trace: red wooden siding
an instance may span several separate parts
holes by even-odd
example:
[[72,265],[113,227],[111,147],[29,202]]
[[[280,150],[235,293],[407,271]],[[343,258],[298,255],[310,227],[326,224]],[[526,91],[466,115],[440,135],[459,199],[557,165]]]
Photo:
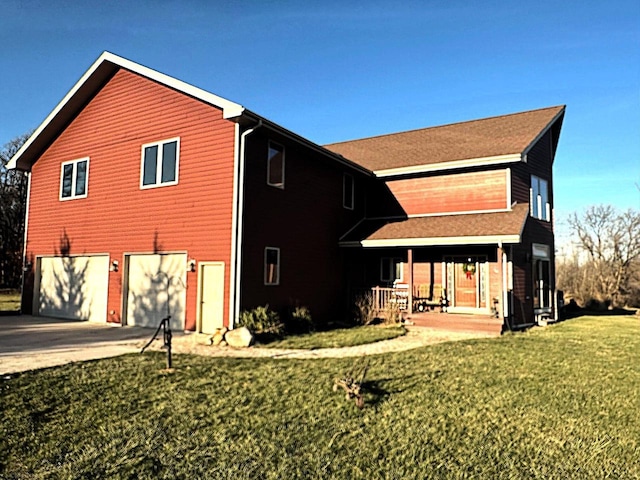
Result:
[[[62,236],[68,236],[72,254],[108,253],[112,259],[120,262],[120,272],[110,272],[108,307],[110,321],[120,322],[124,258],[124,253],[185,252],[196,261],[225,261],[225,323],[228,323],[228,291],[230,262],[234,149],[234,124],[224,119],[220,110],[124,70],[120,70],[102,89],[59,136],[33,167],[27,245],[28,255],[51,255],[59,251]],[[178,185],[140,190],[141,145],[163,140],[180,136]],[[87,198],[59,202],[61,162],[90,156]],[[186,327],[193,330],[196,319],[197,273],[187,273]]]
[[413,264],[413,274],[414,296],[422,298],[430,298],[434,300],[438,300],[442,294],[443,289],[445,288],[442,277],[442,262],[418,262]]
[[505,170],[494,170],[468,173],[463,173],[388,181],[387,185],[405,211],[407,215],[414,215],[489,210],[507,209],[507,197],[506,174]]

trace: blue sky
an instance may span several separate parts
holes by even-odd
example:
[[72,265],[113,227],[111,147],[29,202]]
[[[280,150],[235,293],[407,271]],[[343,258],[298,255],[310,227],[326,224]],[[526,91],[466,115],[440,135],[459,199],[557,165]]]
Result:
[[0,145],[29,129],[36,128],[102,51],[107,50],[230,99],[318,143],[326,143],[563,104],[568,108],[555,164],[555,209],[560,228],[566,215],[592,204],[609,203],[619,208],[640,208],[640,99],[640,3],[636,0],[586,1],[404,1],[331,2],[257,1],[234,2],[212,1],[0,1]]

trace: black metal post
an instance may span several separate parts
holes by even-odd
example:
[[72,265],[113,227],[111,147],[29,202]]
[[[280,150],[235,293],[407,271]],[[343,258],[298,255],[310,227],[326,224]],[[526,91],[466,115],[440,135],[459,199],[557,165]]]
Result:
[[164,336],[164,344],[167,349],[167,369],[172,369],[172,348],[171,344],[172,340],[172,333],[170,323],[171,317],[170,315],[162,321],[167,323],[165,323]]

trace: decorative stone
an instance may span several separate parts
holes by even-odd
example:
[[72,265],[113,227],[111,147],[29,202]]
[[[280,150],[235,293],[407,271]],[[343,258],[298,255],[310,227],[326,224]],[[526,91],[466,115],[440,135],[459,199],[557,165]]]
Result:
[[226,341],[223,340],[219,345],[221,347],[226,347],[228,345]]
[[250,346],[253,342],[254,338],[252,333],[245,327],[242,327],[228,331],[224,336],[224,340],[228,343],[229,346],[237,348],[241,348]]
[[220,332],[222,331],[218,331],[213,335],[212,340],[212,345],[217,346],[219,346],[224,339],[224,333]]

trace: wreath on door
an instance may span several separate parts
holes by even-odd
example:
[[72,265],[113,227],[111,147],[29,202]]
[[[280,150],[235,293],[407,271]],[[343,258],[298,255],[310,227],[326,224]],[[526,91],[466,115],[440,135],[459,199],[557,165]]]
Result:
[[472,278],[472,277],[476,272],[476,264],[471,262],[463,264],[463,271],[466,275],[467,280]]

